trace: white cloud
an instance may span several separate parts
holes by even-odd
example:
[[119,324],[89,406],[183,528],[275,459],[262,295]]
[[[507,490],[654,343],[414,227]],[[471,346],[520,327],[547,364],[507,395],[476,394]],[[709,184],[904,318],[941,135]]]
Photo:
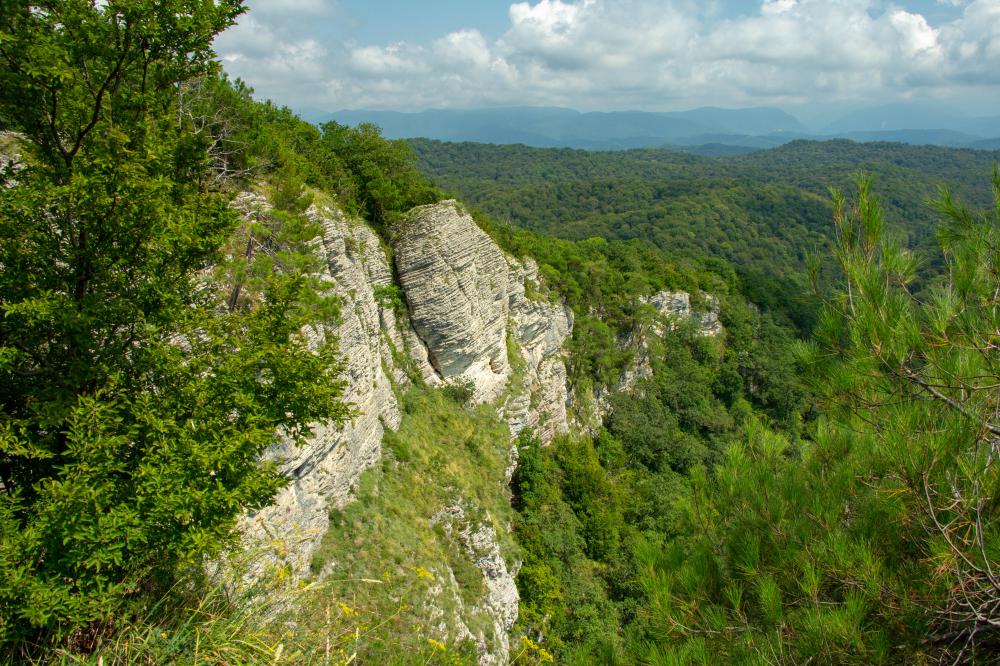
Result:
[[1000,75],[1000,3],[995,0],[975,0],[966,7],[962,19],[942,29],[942,34],[953,53],[957,53],[952,62],[957,68],[957,74],[991,71],[995,76]]
[[354,49],[350,53],[350,64],[355,72],[362,75],[383,76],[393,76],[398,75],[411,76],[428,70],[421,48],[411,48],[401,42],[387,47],[370,46]]
[[490,66],[494,58],[489,45],[483,35],[478,30],[461,30],[447,35],[435,41],[433,47],[435,57],[440,63],[450,65],[457,68],[469,67],[473,70],[480,70]]
[[230,72],[246,79],[262,94],[282,103],[331,109],[371,107],[393,108],[464,107],[497,104],[554,104],[585,108],[673,108],[703,104],[734,105],[890,99],[916,94],[944,98],[958,94],[988,94],[1000,101],[1000,0],[938,0],[961,7],[958,19],[934,25],[918,12],[879,0],[763,0],[753,15],[725,19],[716,3],[687,0],[537,0],[510,4],[508,29],[493,41],[473,27],[448,33],[426,43],[348,44],[321,37],[323,24],[335,18],[336,4],[328,0],[258,0],[237,27],[218,38],[217,48]]

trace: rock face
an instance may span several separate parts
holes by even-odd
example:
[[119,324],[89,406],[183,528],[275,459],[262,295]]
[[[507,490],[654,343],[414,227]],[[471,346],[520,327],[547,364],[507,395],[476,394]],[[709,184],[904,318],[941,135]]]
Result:
[[[281,441],[268,454],[291,480],[272,506],[242,520],[247,540],[272,546],[278,563],[288,566],[294,580],[307,576],[312,556],[328,528],[330,511],[351,502],[363,471],[381,461],[383,434],[401,423],[399,392],[411,379],[431,385],[468,385],[472,402],[492,404],[507,423],[512,437],[528,429],[546,443],[571,428],[566,405],[581,398],[569,394],[564,346],[573,329],[573,313],[546,290],[534,261],[509,258],[454,200],[414,209],[407,217],[393,245],[394,267],[378,236],[364,223],[349,220],[338,210],[313,207],[306,213],[324,229],[315,246],[325,265],[320,277],[341,302],[341,322],[330,330],[320,326],[307,332],[317,343],[330,336],[336,339],[345,365],[346,397],[356,415],[345,425],[317,424],[309,441],[302,448]],[[506,562],[497,530],[503,528],[483,519],[472,498],[459,497],[436,513],[431,525],[440,525],[481,573],[484,593],[475,604],[465,603],[453,569],[427,600],[428,620],[441,634],[474,641],[481,665],[506,664],[510,657],[509,633],[516,622],[519,598],[514,580],[519,565]],[[622,376],[618,386],[597,390],[587,410],[576,409],[573,421],[581,429],[597,428],[607,412],[609,390],[627,391],[652,372],[650,343],[684,320],[693,321],[703,336],[721,335],[717,300],[707,296],[708,308],[695,312],[688,293],[663,291],[644,300],[653,309],[648,322],[623,344],[636,347],[635,363]],[[244,216],[267,216],[271,208],[262,196],[244,193],[234,203]],[[497,492],[505,492],[517,463],[517,448],[512,446],[505,478],[497,478]],[[488,623],[469,621],[486,616]]]
[[512,394],[502,411],[514,437],[526,428],[531,429],[543,443],[568,430],[567,406],[569,402],[567,375],[563,346],[572,334],[573,316],[571,309],[563,303],[553,303],[537,291],[539,283],[537,264],[531,259],[526,259],[523,264],[514,262],[511,266],[509,285],[509,301],[512,335],[520,351],[524,366],[519,387],[512,387]]
[[661,291],[643,301],[654,307],[658,315],[666,319],[668,327],[674,322],[685,319],[691,320],[698,326],[700,334],[709,337],[718,336],[723,330],[719,317],[719,306],[718,299],[713,296],[705,295],[708,307],[702,312],[693,311],[690,301],[690,294],[684,291],[679,292]]
[[[12,172],[19,171],[24,165],[19,147],[20,135],[16,134],[12,132],[0,131],[0,176],[9,166]],[[9,178],[2,186],[11,187],[16,184],[14,180]]]
[[[398,286],[380,240],[366,224],[349,220],[337,210],[314,207],[307,212],[325,231],[316,246],[326,265],[320,277],[340,299],[342,321],[329,331],[320,326],[308,332],[317,342],[329,335],[336,339],[345,364],[346,398],[357,415],[346,425],[318,424],[311,439],[301,448],[282,441],[268,453],[291,480],[273,505],[242,521],[248,540],[275,546],[276,557],[297,579],[307,575],[312,555],[329,527],[329,512],[350,502],[363,470],[380,462],[384,430],[398,428],[401,418],[398,390],[413,376],[430,385],[469,385],[474,402],[494,404],[514,436],[528,427],[546,442],[567,429],[567,376],[563,347],[572,330],[572,312],[546,294],[533,261],[518,262],[505,254],[453,200],[412,210],[393,248]],[[505,563],[494,526],[470,522],[462,506],[469,498],[459,498],[456,508],[442,508],[442,522],[456,534],[470,559],[482,573],[486,593],[475,608],[493,619],[492,637],[465,630],[478,646],[481,664],[505,664],[509,657],[509,632],[517,619],[518,597],[513,571]],[[268,216],[270,207],[262,196],[244,193],[234,204],[246,216]],[[507,479],[497,479],[498,492],[504,492],[517,457],[514,448]],[[455,617],[451,624],[465,626],[463,618]]]
[[453,200],[412,210],[394,247],[399,278],[405,293],[414,329],[439,379],[446,384],[469,384],[475,402],[494,402],[508,394],[500,409],[515,436],[525,428],[532,428],[544,442],[567,429],[566,405],[568,401],[563,345],[572,332],[572,313],[565,305],[552,303],[540,291],[537,265],[531,259],[521,263],[505,256],[501,250]]
[[498,398],[511,374],[506,347],[508,304],[508,273],[506,261],[500,248],[466,216],[461,214],[454,201],[417,208],[409,214],[399,239],[394,245],[397,271],[407,301],[414,330],[426,347],[430,363],[443,380],[451,384],[467,383],[473,388],[475,402],[488,402]]
[[[306,446],[295,447],[284,441],[267,454],[282,461],[281,471],[293,480],[278,496],[274,503],[247,520],[247,532],[269,543],[283,543],[286,547],[277,549],[296,576],[306,574],[311,556],[328,527],[329,511],[347,504],[363,471],[380,460],[383,431],[398,426],[401,416],[392,381],[405,381],[405,375],[395,369],[390,343],[402,344],[400,326],[392,309],[377,303],[375,289],[392,284],[392,272],[377,237],[365,224],[349,223],[339,211],[313,208],[307,213],[323,227],[324,233],[319,248],[327,263],[321,278],[341,300],[341,323],[329,332],[321,328],[309,332],[317,341],[330,334],[339,342],[339,353],[346,363],[344,400],[352,405],[357,414],[347,425],[318,424]],[[270,208],[262,196],[242,195],[235,204],[246,215],[267,215]]]
[[514,580],[517,572],[509,569],[501,553],[496,530],[489,524],[472,524],[462,504],[458,503],[444,508],[435,515],[431,522],[440,525],[449,538],[457,537],[468,556],[482,574],[486,593],[477,605],[477,610],[482,611],[493,620],[492,637],[488,637],[483,633],[474,633],[461,619],[457,617],[458,634],[461,639],[471,639],[477,644],[480,666],[503,666],[509,662],[510,650],[509,634],[518,617],[519,594]]

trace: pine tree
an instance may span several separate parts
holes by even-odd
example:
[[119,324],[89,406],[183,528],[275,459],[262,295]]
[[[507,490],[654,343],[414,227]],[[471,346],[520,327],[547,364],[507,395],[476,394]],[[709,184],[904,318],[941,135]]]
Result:
[[922,536],[917,541],[921,555],[936,567],[926,586],[930,631],[925,640],[953,660],[967,659],[1000,645],[1000,508],[997,502],[1000,478],[996,457],[1000,454],[1000,236],[1000,174],[995,167],[992,177],[996,208],[988,213],[973,213],[944,190],[935,205],[943,220],[937,232],[945,263],[944,278],[920,292],[914,289],[917,261],[885,235],[882,209],[871,194],[871,178],[860,178],[857,202],[849,207],[842,196],[834,195],[839,260],[846,279],[844,293],[829,305],[818,333],[821,344],[833,354],[827,357],[830,396],[852,413],[852,425],[871,434],[906,500],[908,521]]

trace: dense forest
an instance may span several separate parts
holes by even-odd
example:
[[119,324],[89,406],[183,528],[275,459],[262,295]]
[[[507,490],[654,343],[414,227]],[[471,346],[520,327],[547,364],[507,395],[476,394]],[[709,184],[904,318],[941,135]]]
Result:
[[[226,77],[211,53],[211,40],[245,10],[240,2],[124,1],[113,3],[52,2],[42,11],[6,2],[0,24],[0,556],[0,659],[12,663],[471,663],[475,646],[442,644],[414,599],[433,583],[423,561],[454,558],[457,583],[475,600],[481,582],[425,523],[457,487],[512,529],[505,538],[519,563],[515,664],[832,664],[995,663],[1000,653],[1000,469],[997,465],[1000,325],[1000,153],[880,144],[799,142],[747,155],[711,159],[661,150],[598,152],[384,140],[375,126],[311,125]],[[242,558],[238,517],[268,504],[287,481],[264,456],[279,430],[301,443],[320,421],[337,424],[352,418],[336,339],[307,343],[303,330],[337,320],[341,302],[318,281],[311,204],[325,201],[392,241],[412,208],[455,195],[477,210],[475,221],[509,256],[536,259],[542,283],[531,297],[566,304],[575,316],[566,369],[577,407],[601,396],[609,407],[605,421],[543,443],[530,430],[520,434],[509,496],[486,480],[504,472],[508,432],[491,405],[472,405],[465,387],[432,388],[413,374],[398,430],[385,436],[385,459],[363,477],[355,503],[332,513],[315,574],[330,560],[346,562],[337,605],[319,579],[298,585],[293,602],[219,583],[213,563]],[[717,304],[723,333],[706,337],[693,324],[664,325],[647,300],[662,289],[688,291],[697,310]],[[263,191],[275,210],[265,221],[240,217],[230,204],[246,190]],[[380,294],[405,314],[407,303],[389,286]],[[383,573],[415,555],[404,575]],[[629,384],[641,356],[650,370]]]
[[988,323],[977,343],[966,338],[995,313],[991,240],[1000,210],[979,216],[958,200],[982,207],[1000,200],[995,153],[877,144],[796,142],[778,149],[718,160],[649,150],[611,153],[412,141],[423,172],[506,222],[493,224],[512,250],[533,253],[579,313],[573,352],[599,383],[629,363],[623,339],[640,324],[626,310],[593,311],[667,284],[722,293],[726,338],[722,346],[679,329],[657,340],[653,376],[617,401],[596,439],[565,438],[549,448],[525,438],[514,484],[518,539],[528,553],[520,577],[523,630],[541,639],[565,663],[879,663],[990,662],[995,656],[993,625],[996,521],[991,496],[996,482],[991,397],[992,359]]
[[[709,254],[752,266],[766,259],[776,272],[803,268],[802,253],[811,251],[819,239],[830,236],[829,188],[849,190],[860,170],[878,175],[873,189],[883,202],[891,227],[910,246],[926,241],[927,229],[937,220],[926,204],[944,184],[972,206],[987,206],[990,202],[989,169],[1000,157],[996,152],[884,143],[860,144],[845,140],[823,142],[795,141],[779,148],[723,158],[699,157],[667,150],[589,151],[411,140],[422,172],[445,188],[501,220],[558,237],[644,238],[671,252]],[[770,253],[763,258],[752,251]],[[767,243],[775,247],[756,248]]]

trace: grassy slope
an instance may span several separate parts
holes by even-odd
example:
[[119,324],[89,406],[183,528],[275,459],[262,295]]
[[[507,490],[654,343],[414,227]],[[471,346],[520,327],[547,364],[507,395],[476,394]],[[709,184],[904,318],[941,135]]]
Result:
[[[517,550],[506,530],[512,516],[503,474],[508,463],[509,433],[490,405],[466,408],[442,391],[414,387],[403,397],[404,419],[397,433],[387,433],[382,465],[363,474],[357,500],[331,516],[331,527],[314,559],[314,569],[326,574],[316,593],[309,596],[306,612],[298,618],[299,626],[315,637],[304,639],[307,644],[324,644],[327,608],[340,617],[349,633],[355,624],[363,634],[358,654],[363,663],[413,663],[415,653],[440,658],[448,651],[463,663],[474,654],[473,647],[456,633],[454,619],[460,612],[474,634],[481,630],[491,637],[492,620],[480,610],[470,611],[486,592],[481,572],[469,556],[458,534],[465,521],[456,521],[452,530],[440,516],[444,508],[461,505],[471,526],[490,525],[500,536],[502,550],[510,562]],[[438,624],[448,626],[443,633]],[[432,641],[442,641],[444,649]]]
[[225,585],[178,590],[142,622],[135,622],[106,644],[106,648],[86,657],[65,652],[51,655],[46,664],[113,664],[156,663],[329,665],[355,663],[404,664],[476,664],[475,645],[457,635],[454,619],[458,611],[474,633],[482,630],[491,637],[492,620],[475,607],[486,591],[481,573],[465,550],[458,533],[465,525],[456,520],[453,531],[431,521],[444,508],[461,503],[472,526],[487,524],[495,528],[508,562],[520,555],[506,528],[514,517],[504,479],[510,443],[508,431],[491,406],[465,407],[443,390],[411,388],[403,398],[404,417],[398,432],[386,434],[383,463],[363,474],[357,500],[331,516],[331,526],[313,563],[321,579],[289,591],[280,571],[264,584],[234,599],[233,590]]

